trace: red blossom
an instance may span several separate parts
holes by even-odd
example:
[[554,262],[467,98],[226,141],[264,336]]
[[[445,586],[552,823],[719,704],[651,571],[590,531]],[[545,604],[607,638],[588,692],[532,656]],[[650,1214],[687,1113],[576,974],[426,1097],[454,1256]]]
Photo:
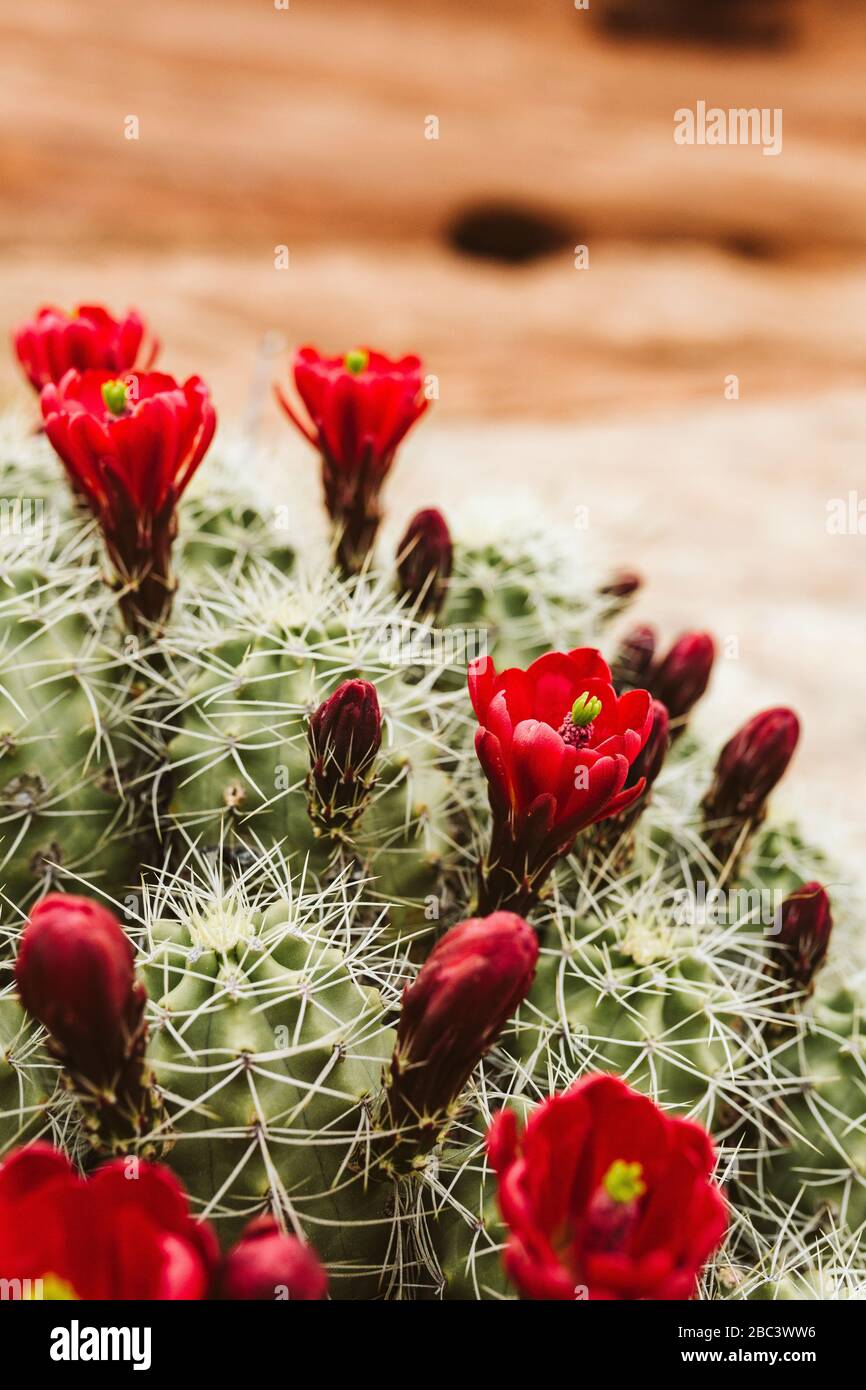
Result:
[[485,918],[468,920],[451,928],[436,945],[414,981],[404,992],[387,1093],[391,1127],[399,1131],[395,1144],[408,1146],[412,1154],[426,1151],[435,1144],[472,1070],[494,1042],[531,987],[538,957],[538,943],[534,931],[523,919],[510,912],[496,912]]
[[247,1225],[239,1240],[225,1257],[219,1276],[218,1297],[228,1300],[260,1300],[317,1301],[327,1298],[327,1276],[313,1251],[298,1239],[283,1233],[272,1216],[266,1215],[255,1219]]
[[196,376],[179,385],[173,377],[160,373],[128,374],[120,381],[107,371],[90,370],[80,373],[71,369],[57,386],[48,384],[40,396],[46,433],[65,466],[72,486],[84,498],[100,525],[121,590],[121,607],[129,627],[166,620],[173,599],[174,583],[171,571],[171,551],[177,528],[176,507],[214,437],[215,414],[206,385]]
[[414,355],[392,360],[378,351],[362,347],[340,356],[326,357],[310,346],[296,352],[293,364],[294,384],[309,417],[305,420],[278,385],[275,392],[286,414],[320,454],[326,506],[335,530],[338,559],[348,573],[360,571],[373,545],[381,518],[380,491],[402,440],[429,404],[423,393],[422,361]]
[[524,1297],[535,1299],[680,1300],[692,1297],[700,1270],[723,1239],[727,1224],[726,1203],[711,1179],[715,1159],[709,1137],[699,1125],[670,1115],[615,1077],[596,1074],[540,1105],[531,1115],[521,1135],[513,1111],[501,1111],[489,1128],[488,1147],[491,1163],[498,1176],[500,1210],[509,1231],[504,1260],[508,1274]]
[[476,752],[487,779],[494,824],[491,852],[481,870],[481,910],[504,906],[526,911],[558,858],[569,851],[579,830],[624,810],[644,792],[643,779],[627,787],[628,772],[647,740],[653,723],[649,695],[644,689],[615,695],[609,669],[597,650],[586,648],[541,656],[525,671],[513,668],[498,674],[490,658],[480,658],[469,665],[469,692],[479,723],[475,741]]
[[32,319],[20,325],[13,333],[13,344],[20,363],[32,386],[38,391],[50,383],[58,384],[69,370],[84,371],[91,369],[106,371],[114,375],[128,372],[137,366],[146,372],[155,360],[159,345],[155,338],[148,341],[145,323],[137,312],[130,311],[121,319],[116,319],[101,305],[80,305],[69,314],[54,307],[41,307]]
[[14,1152],[0,1167],[0,1277],[4,1280],[42,1280],[44,1298],[131,1300],[198,1300],[206,1298],[217,1258],[217,1243],[209,1227],[192,1219],[183,1188],[173,1174],[163,1166],[132,1159],[111,1161],[86,1181],[77,1175],[67,1158],[47,1144],[39,1142]]

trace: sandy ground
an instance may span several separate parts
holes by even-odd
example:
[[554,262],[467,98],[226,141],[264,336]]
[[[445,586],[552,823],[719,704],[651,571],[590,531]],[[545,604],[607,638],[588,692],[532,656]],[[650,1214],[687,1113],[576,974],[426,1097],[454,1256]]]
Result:
[[[312,340],[334,349],[363,341],[422,352],[440,381],[440,401],[407,450],[390,492],[395,519],[434,501],[459,517],[474,499],[520,498],[559,525],[587,506],[590,525],[574,545],[642,570],[648,580],[638,611],[669,634],[698,625],[738,641],[739,656],[722,661],[703,719],[713,737],[766,701],[788,701],[802,713],[807,736],[786,793],[819,820],[835,815],[856,842],[864,827],[861,787],[866,718],[866,535],[827,533],[831,498],[866,500],[866,15],[857,0],[785,5],[791,42],[771,49],[612,41],[594,13],[578,13],[564,0],[440,0],[434,8],[380,0],[292,0],[285,11],[264,0],[161,0],[120,11],[106,0],[59,0],[4,9],[0,22],[0,321],[4,329],[41,302],[138,304],[161,332],[166,368],[209,379],[224,422],[237,425],[262,403],[261,346]],[[540,216],[552,240],[548,256],[516,266],[459,255],[448,234],[456,218],[492,200]],[[784,112],[783,154],[769,159],[757,147],[678,147],[672,140],[673,112],[697,103],[778,107]],[[280,452],[269,485],[313,499],[312,465],[268,402],[259,427]],[[0,399],[21,396],[13,362],[0,355]],[[724,399],[729,374],[739,378],[739,400]],[[575,269],[576,245],[588,247],[589,268]],[[288,248],[288,270],[275,268],[275,247]],[[424,138],[430,115],[439,120],[438,140]],[[128,116],[138,119],[138,139],[125,139]]]

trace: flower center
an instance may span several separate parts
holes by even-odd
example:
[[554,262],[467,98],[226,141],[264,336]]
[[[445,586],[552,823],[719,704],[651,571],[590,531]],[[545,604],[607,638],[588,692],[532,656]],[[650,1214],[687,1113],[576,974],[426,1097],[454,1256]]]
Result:
[[646,1192],[642,1164],[618,1159],[611,1164],[589,1206],[583,1231],[583,1247],[587,1250],[612,1252],[623,1248],[631,1236],[639,1219],[641,1198]]
[[581,748],[590,742],[594,733],[593,722],[602,711],[602,701],[585,691],[577,699],[557,731],[567,745]]
[[106,407],[113,415],[120,416],[125,412],[127,407],[127,386],[122,380],[111,380],[104,383],[101,388],[102,399]]
[[619,1159],[613,1162],[602,1180],[602,1187],[609,1198],[616,1203],[630,1203],[646,1193],[646,1184],[643,1180],[643,1165],[639,1162],[629,1162]]
[[67,1281],[51,1272],[46,1272],[41,1278],[35,1281],[39,1291],[28,1291],[26,1297],[33,1300],[46,1301],[78,1301],[78,1296],[73,1286]]
[[345,354],[344,360],[344,364],[348,372],[354,375],[358,375],[367,368],[369,361],[369,353],[363,349],[354,349]]

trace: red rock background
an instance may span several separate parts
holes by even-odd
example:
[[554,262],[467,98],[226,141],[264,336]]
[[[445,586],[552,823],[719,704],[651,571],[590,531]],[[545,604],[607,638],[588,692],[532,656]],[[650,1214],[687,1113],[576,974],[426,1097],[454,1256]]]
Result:
[[[3,9],[0,34],[0,323],[8,326],[41,301],[138,304],[160,329],[170,370],[199,371],[211,381],[224,420],[239,419],[249,406],[257,350],[266,334],[337,348],[363,340],[421,351],[441,380],[441,401],[406,454],[391,492],[395,518],[435,500],[464,513],[471,499],[529,489],[530,505],[567,519],[586,505],[590,530],[575,534],[575,548],[640,567],[648,579],[639,614],[657,619],[669,636],[682,626],[707,626],[739,643],[739,658],[724,660],[702,719],[716,737],[764,700],[791,700],[806,719],[807,740],[787,792],[819,818],[836,815],[853,834],[863,827],[859,777],[866,731],[866,535],[828,536],[827,500],[866,492],[866,83],[866,15],[859,0],[703,0],[595,0],[582,12],[570,0],[290,1],[288,10],[264,0],[159,0],[123,8],[104,0],[60,0]],[[768,159],[756,147],[680,147],[673,142],[673,111],[696,104],[783,108],[783,154]],[[456,249],[454,226],[489,205],[541,219],[525,250],[546,241],[548,253],[513,265]],[[268,483],[282,501],[314,493],[309,463],[267,402],[260,429],[279,449]],[[0,397],[22,396],[13,363],[1,357]],[[589,269],[574,269],[574,246],[588,246]],[[274,247],[288,247],[289,270],[275,270]],[[724,399],[728,374],[739,376],[739,400]],[[124,139],[124,119],[138,118],[139,140]],[[490,250],[504,234],[501,220],[482,239]],[[439,140],[424,139],[428,116],[439,118]],[[714,39],[681,31],[716,22]]]

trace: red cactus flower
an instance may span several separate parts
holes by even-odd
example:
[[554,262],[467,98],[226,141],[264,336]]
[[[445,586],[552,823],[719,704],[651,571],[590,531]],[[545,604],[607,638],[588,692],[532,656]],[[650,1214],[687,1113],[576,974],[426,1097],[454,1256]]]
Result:
[[804,990],[811,990],[814,977],[826,958],[832,929],[832,916],[829,898],[823,886],[814,880],[803,885],[783,901],[780,912],[780,927],[778,941],[784,950],[773,957],[774,968]]
[[69,314],[54,307],[41,307],[32,319],[20,325],[13,333],[13,344],[20,363],[32,386],[38,391],[50,383],[58,384],[70,369],[81,371],[92,369],[106,371],[116,376],[137,367],[146,372],[155,360],[159,346],[157,339],[147,340],[146,324],[137,312],[130,311],[121,319],[116,319],[102,306],[80,305]]
[[273,1217],[267,1215],[255,1219],[247,1225],[240,1239],[228,1253],[220,1271],[218,1297],[228,1300],[266,1300],[319,1301],[327,1297],[327,1276],[313,1251],[298,1239],[283,1233]]
[[429,404],[423,393],[422,361],[414,355],[394,361],[378,351],[360,347],[342,356],[326,358],[310,346],[296,352],[293,365],[295,387],[310,420],[305,421],[278,385],[275,392],[286,414],[320,454],[326,506],[335,529],[338,560],[348,574],[360,571],[373,545],[381,518],[380,492],[401,441]]
[[720,1192],[711,1180],[714,1160],[710,1138],[699,1125],[672,1116],[613,1076],[596,1075],[538,1106],[520,1135],[513,1111],[500,1111],[487,1134],[490,1159],[499,1180],[499,1207],[510,1232],[504,1257],[506,1270],[522,1294],[530,1299],[627,1299],[682,1300],[692,1297],[700,1270],[725,1236],[728,1212]]
[[349,827],[366,805],[375,774],[374,767],[381,741],[381,714],[375,686],[366,681],[354,679],[343,682],[311,715],[308,730],[310,753],[310,771],[307,781],[310,815],[314,823],[324,834]]
[[15,1151],[0,1167],[0,1275],[6,1281],[21,1281],[22,1296],[51,1299],[116,1300],[198,1300],[206,1298],[217,1257],[217,1243],[210,1228],[190,1217],[186,1196],[176,1177],[163,1166],[132,1159],[117,1160],[102,1166],[86,1181],[79,1177],[66,1157],[42,1142]]
[[453,546],[447,522],[439,510],[430,508],[419,511],[411,520],[398,547],[397,556],[398,590],[411,606],[417,606],[424,616],[434,619],[443,605],[453,564]]
[[677,639],[663,659],[658,663],[647,682],[653,696],[662,702],[668,710],[671,720],[679,724],[679,733],[684,728],[685,718],[707,689],[715,658],[715,642],[709,633],[686,633]]
[[497,673],[490,658],[480,658],[469,665],[469,692],[479,724],[474,745],[487,779],[494,824],[491,851],[480,872],[480,905],[482,912],[505,906],[524,911],[531,905],[558,857],[569,851],[579,830],[622,811],[643,793],[643,779],[626,788],[629,769],[645,744],[653,724],[649,694],[637,689],[618,698],[611,684],[610,671],[597,650],[587,648],[541,656],[525,671],[516,668]]
[[208,449],[215,431],[215,414],[206,385],[196,376],[181,385],[164,373],[128,375],[120,381],[107,371],[88,370],[68,372],[59,385],[46,385],[41,398],[46,433],[65,466],[72,486],[83,496],[99,523],[121,588],[120,604],[125,620],[133,631],[143,623],[164,622],[170,610],[175,588],[171,570],[171,550],[177,529],[176,506]]
[[415,980],[404,992],[387,1092],[390,1126],[398,1132],[393,1146],[408,1148],[410,1156],[428,1151],[436,1142],[450,1118],[450,1112],[474,1067],[498,1037],[503,1027],[529,991],[534,977],[539,948],[535,933],[523,919],[510,912],[496,912],[486,918],[469,920],[451,928],[434,948]]
[[33,910],[23,933],[14,971],[23,1005],[47,1030],[72,1067],[94,1085],[111,1086],[127,1057],[130,1043],[141,1023],[146,995],[142,986],[135,984],[133,946],[114,916],[100,904],[83,897],[58,893],[47,896]]

